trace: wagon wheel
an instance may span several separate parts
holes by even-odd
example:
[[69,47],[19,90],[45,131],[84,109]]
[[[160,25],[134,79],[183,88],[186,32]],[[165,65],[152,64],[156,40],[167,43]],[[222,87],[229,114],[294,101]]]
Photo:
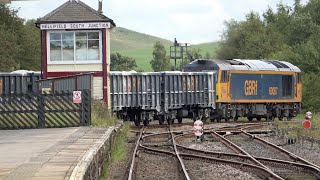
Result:
[[139,112],[136,116],[135,121],[134,119],[135,126],[138,126],[139,128],[140,124],[142,118],[142,114],[140,113]]
[[149,120],[147,119],[146,118],[143,122],[144,126],[148,126],[149,124]]
[[219,122],[221,121],[221,117],[217,117],[216,119],[218,123]]
[[159,124],[162,125],[164,124],[165,119],[165,115],[161,115],[160,117],[159,115]]
[[140,119],[139,121],[137,117],[134,121],[135,125],[136,126],[140,126]]
[[266,120],[269,121],[274,121],[275,117],[273,116],[267,116]]
[[167,121],[168,125],[173,124],[174,124],[174,119],[170,118],[168,118]]
[[192,118],[194,122],[197,120],[198,120],[198,114],[195,112],[192,113]]
[[236,117],[233,117],[233,121],[237,121],[239,117],[238,116],[234,116]]

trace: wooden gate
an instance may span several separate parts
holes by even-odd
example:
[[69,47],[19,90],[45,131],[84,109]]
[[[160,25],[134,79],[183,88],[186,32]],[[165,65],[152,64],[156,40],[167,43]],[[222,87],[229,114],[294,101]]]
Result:
[[81,90],[81,103],[73,103],[73,92],[56,92],[53,94],[42,94],[31,92],[33,93],[19,94],[4,94],[0,95],[0,129],[19,129],[42,128],[70,127],[81,126],[86,126],[91,125],[91,94],[90,90]]

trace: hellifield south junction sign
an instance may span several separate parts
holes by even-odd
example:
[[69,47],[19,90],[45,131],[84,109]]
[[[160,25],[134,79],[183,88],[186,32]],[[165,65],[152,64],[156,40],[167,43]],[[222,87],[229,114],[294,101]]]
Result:
[[40,27],[41,30],[51,29],[109,29],[111,26],[110,22],[98,22],[94,23],[63,23],[45,24],[41,24]]

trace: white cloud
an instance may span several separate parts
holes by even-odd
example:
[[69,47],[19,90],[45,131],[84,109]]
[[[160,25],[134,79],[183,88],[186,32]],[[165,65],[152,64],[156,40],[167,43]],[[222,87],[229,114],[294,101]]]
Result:
[[[181,42],[199,43],[219,40],[223,29],[223,22],[232,18],[238,20],[244,20],[245,14],[253,10],[260,13],[270,6],[274,8],[281,0],[194,0],[103,0],[104,7],[103,8],[105,15],[114,20],[117,26],[123,27],[140,32],[157,36],[163,38],[171,40],[176,37]],[[13,2],[12,6],[16,8],[21,6],[20,13],[21,16],[28,19],[42,17],[67,1],[65,0],[38,0],[40,1],[17,2]],[[97,10],[98,0],[82,0],[82,1]],[[293,0],[282,0],[285,3],[292,4]]]

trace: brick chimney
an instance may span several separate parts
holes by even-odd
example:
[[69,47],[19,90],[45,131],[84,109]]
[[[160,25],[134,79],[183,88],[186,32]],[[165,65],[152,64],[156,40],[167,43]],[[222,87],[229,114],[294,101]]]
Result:
[[102,8],[102,0],[98,0],[98,13],[101,14],[103,13]]

